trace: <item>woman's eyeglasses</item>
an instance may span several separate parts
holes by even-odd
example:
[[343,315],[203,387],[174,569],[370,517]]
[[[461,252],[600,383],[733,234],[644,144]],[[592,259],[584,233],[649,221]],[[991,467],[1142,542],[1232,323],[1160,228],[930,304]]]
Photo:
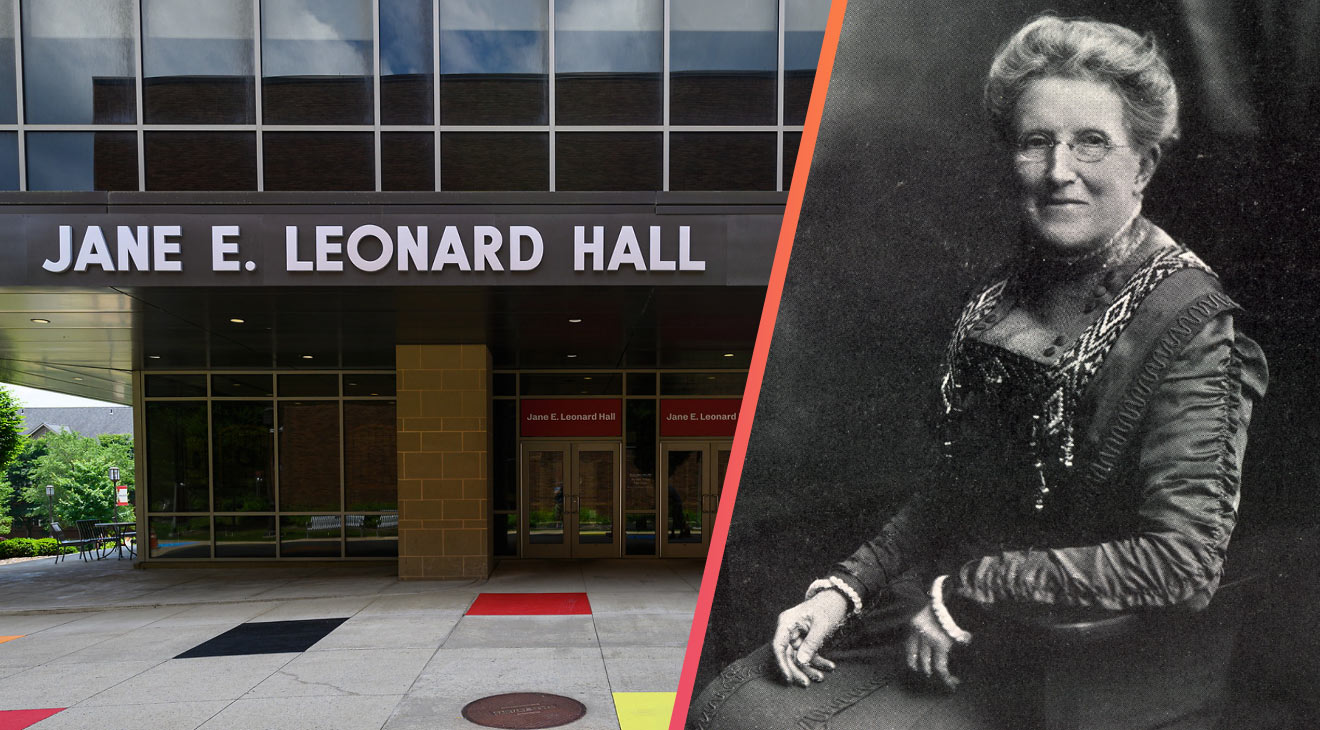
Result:
[[1038,162],[1045,160],[1052,152],[1054,147],[1060,144],[1067,146],[1076,160],[1086,163],[1094,163],[1103,160],[1113,149],[1128,146],[1112,144],[1103,134],[1087,133],[1071,143],[1057,140],[1048,135],[1040,133],[1029,133],[1019,137],[1014,146],[1016,158],[1021,161]]

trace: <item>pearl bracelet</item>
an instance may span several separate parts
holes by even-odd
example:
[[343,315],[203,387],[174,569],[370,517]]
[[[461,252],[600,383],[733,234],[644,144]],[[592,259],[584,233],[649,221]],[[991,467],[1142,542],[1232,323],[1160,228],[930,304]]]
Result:
[[948,575],[940,575],[933,582],[930,593],[932,611],[940,626],[957,644],[963,645],[970,644],[973,635],[959,627],[948,612],[943,600],[943,585]]
[[861,613],[863,604],[861,598],[853,588],[844,581],[835,576],[831,576],[814,581],[806,591],[805,599],[809,599],[821,592],[828,589],[838,590],[848,600],[851,609],[848,615],[856,615]]

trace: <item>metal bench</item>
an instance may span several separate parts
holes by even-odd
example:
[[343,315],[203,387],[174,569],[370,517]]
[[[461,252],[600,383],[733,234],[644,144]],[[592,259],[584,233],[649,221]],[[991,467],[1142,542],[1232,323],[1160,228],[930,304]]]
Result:
[[58,523],[52,522],[49,526],[49,530],[52,536],[57,542],[61,549],[55,557],[56,564],[67,555],[63,550],[64,547],[76,547],[81,558],[85,558],[84,552],[95,540],[81,537],[74,539],[67,538],[62,529]]

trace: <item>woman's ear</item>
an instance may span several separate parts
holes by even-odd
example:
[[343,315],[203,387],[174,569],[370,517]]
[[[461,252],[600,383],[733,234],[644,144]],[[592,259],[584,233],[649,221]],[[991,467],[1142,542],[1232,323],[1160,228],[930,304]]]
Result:
[[1134,196],[1140,197],[1153,176],[1161,158],[1161,150],[1157,144],[1144,151],[1141,155],[1133,191]]

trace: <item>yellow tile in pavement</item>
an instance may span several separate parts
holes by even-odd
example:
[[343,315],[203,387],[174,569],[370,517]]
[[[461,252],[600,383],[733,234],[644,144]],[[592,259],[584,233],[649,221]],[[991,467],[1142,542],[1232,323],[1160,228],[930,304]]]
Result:
[[23,638],[23,635],[17,635],[15,636],[0,636],[0,643],[4,643],[19,638]]
[[614,692],[613,697],[621,730],[664,730],[668,727],[676,696],[676,692]]

